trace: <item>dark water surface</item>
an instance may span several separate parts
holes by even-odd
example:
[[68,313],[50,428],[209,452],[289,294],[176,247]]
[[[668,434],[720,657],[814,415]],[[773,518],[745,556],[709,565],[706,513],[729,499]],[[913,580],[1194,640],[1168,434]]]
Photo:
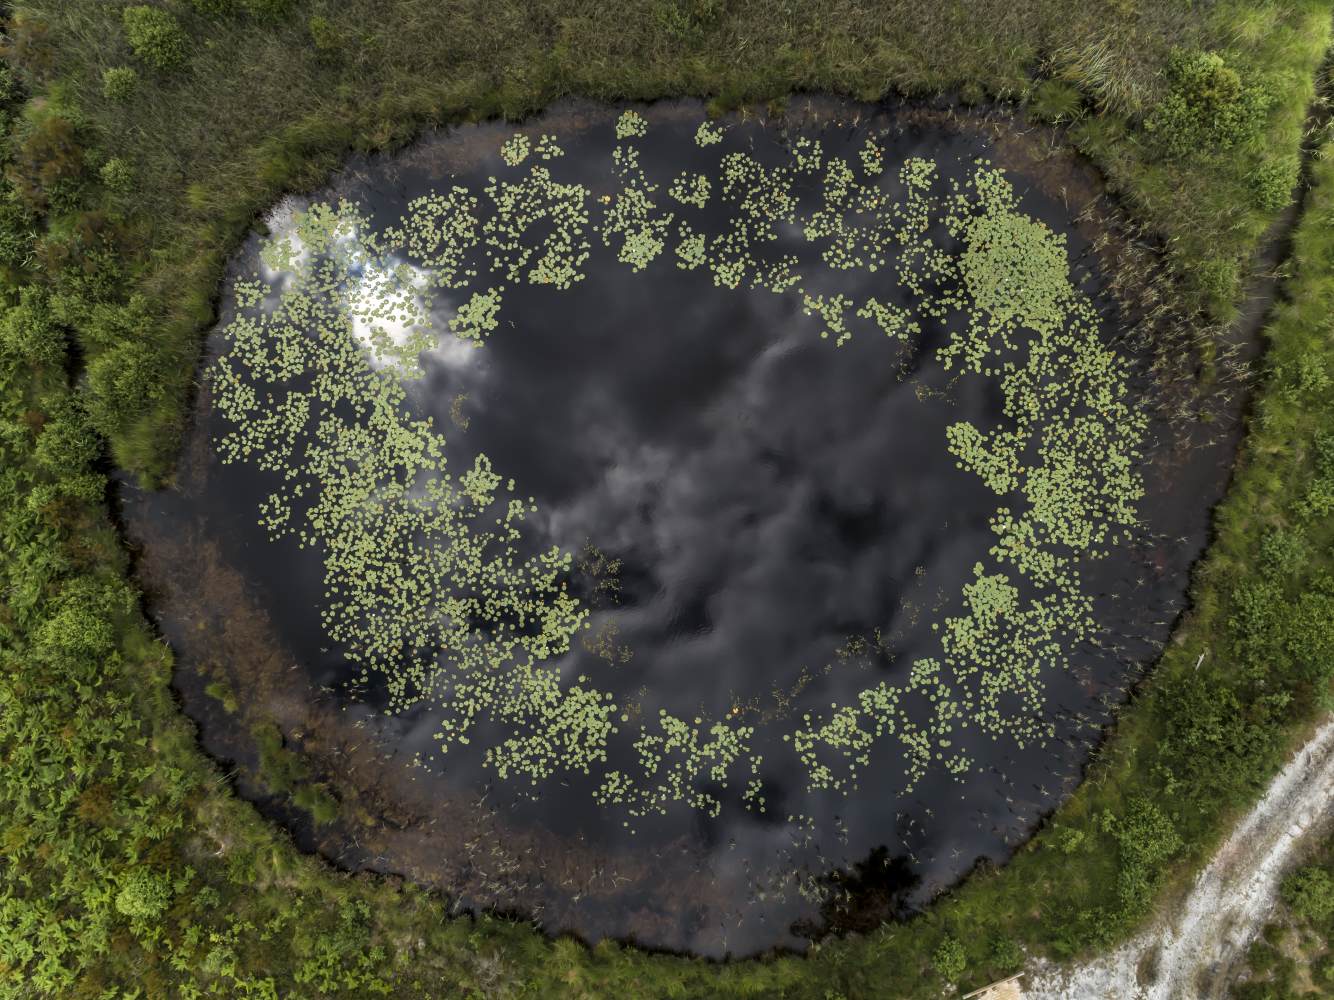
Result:
[[[953,462],[944,428],[965,418],[984,430],[1003,422],[998,387],[982,377],[953,378],[934,360],[942,332],[929,326],[912,352],[865,330],[836,349],[793,295],[715,289],[707,272],[676,269],[670,251],[637,276],[594,241],[586,278],[565,292],[522,284],[507,289],[500,328],[479,351],[447,346],[423,357],[426,374],[409,395],[445,431],[454,470],[483,453],[538,504],[533,540],[584,555],[575,579],[609,645],[576,648],[559,666],[567,678],[583,673],[645,715],[745,715],[758,723],[847,700],[939,648],[930,626],[957,610],[961,588],[994,539],[987,520],[1004,501]],[[375,693],[344,690],[355,671],[322,636],[320,554],[266,538],[255,509],[274,484],[252,466],[219,464],[209,442],[227,429],[203,390],[175,489],[123,492],[124,514],[157,623],[178,654],[177,687],[209,753],[239,765],[239,790],[292,828],[300,843],[352,867],[399,872],[449,891],[462,905],[533,915],[546,929],[715,956],[801,946],[822,929],[862,929],[916,909],[983,859],[1001,861],[1073,787],[1111,709],[1152,659],[1182,606],[1189,565],[1202,549],[1235,442],[1227,427],[1169,429],[1156,385],[1137,374],[1134,385],[1153,415],[1140,539],[1083,571],[1100,630],[1096,641],[1070,651],[1071,671],[1045,678],[1055,740],[1025,750],[975,734],[970,748],[982,767],[959,778],[933,772],[911,794],[899,795],[902,767],[884,750],[852,795],[810,793],[780,744],[766,751],[764,815],[727,803],[716,820],[684,808],[627,826],[573,777],[547,783],[535,798],[481,768],[486,728],[445,764],[433,761],[435,718],[427,708],[389,719],[377,713]],[[984,130],[885,111],[819,101],[781,125],[750,120],[729,131],[727,142],[777,163],[782,132],[819,136],[829,154],[854,157],[869,128],[883,134],[888,174],[907,156],[927,156],[961,180],[977,156],[999,156]],[[314,201],[352,199],[379,225],[394,223],[412,198],[455,182],[478,187],[501,169],[498,148],[514,127],[487,125],[445,129],[399,155],[354,159]],[[255,782],[251,723],[273,719],[343,805],[340,821],[321,827]],[[573,105],[551,112],[521,131],[556,134],[566,151],[552,172],[602,193],[614,189],[609,153],[615,113]],[[1044,177],[1011,172],[1025,211],[1067,236],[1076,278],[1102,308],[1109,338],[1123,328],[1068,201],[1074,176]],[[707,158],[692,141],[702,108],[686,102],[649,108],[643,163],[698,170]],[[856,272],[818,290],[911,304],[891,276]],[[233,275],[257,271],[258,236],[237,255]],[[231,713],[202,689],[223,681],[239,702]],[[809,254],[795,233],[783,249]]]

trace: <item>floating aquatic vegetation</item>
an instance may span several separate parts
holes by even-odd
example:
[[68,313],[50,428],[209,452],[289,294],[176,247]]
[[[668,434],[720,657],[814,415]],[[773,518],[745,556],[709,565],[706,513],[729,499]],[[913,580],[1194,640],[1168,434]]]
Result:
[[[717,149],[716,170],[652,178],[636,144],[649,130],[644,116],[628,110],[615,122],[609,195],[552,174],[562,153],[555,136],[515,134],[499,149],[504,168],[477,192],[458,185],[411,201],[401,221],[373,232],[355,204],[314,205],[263,249],[262,261],[282,283],[237,282],[238,313],[213,373],[217,403],[230,428],[217,443],[224,462],[250,461],[276,480],[258,515],[269,531],[320,551],[325,571],[324,629],[352,662],[387,685],[391,712],[423,704],[438,710],[440,752],[466,744],[484,720],[504,733],[484,750],[496,775],[538,785],[563,772],[593,775],[597,802],[636,818],[681,804],[717,815],[727,788],[747,809],[765,810],[759,725],[777,726],[812,789],[851,790],[869,769],[898,765],[906,788],[937,767],[958,775],[971,767],[964,730],[1025,744],[1046,738],[1043,681],[1093,629],[1092,602],[1081,586],[1080,566],[1125,540],[1143,490],[1135,466],[1145,420],[1127,401],[1125,362],[1101,340],[1093,304],[1071,282],[1064,240],[1024,213],[1005,175],[980,161],[963,184],[945,179],[932,161],[914,157],[887,171],[884,148],[870,135],[852,160],[828,155],[818,139],[797,137],[782,164],[768,165],[742,149]],[[525,553],[520,539],[536,503],[483,454],[464,470],[451,467],[443,429],[413,416],[405,385],[422,373],[417,356],[449,337],[480,350],[501,328],[506,289],[524,283],[567,289],[586,275],[594,238],[645,281],[657,266],[705,270],[718,288],[792,294],[833,350],[855,336],[880,335],[911,348],[931,323],[949,334],[937,357],[956,377],[993,379],[1003,396],[1004,425],[988,428],[956,421],[942,442],[958,465],[1000,497],[990,524],[995,540],[961,589],[958,612],[933,623],[938,649],[909,663],[902,680],[870,683],[848,702],[760,721],[730,702],[715,714],[643,714],[638,705],[619,705],[584,674],[563,682],[557,665],[575,643],[612,669],[631,660],[613,618],[593,626],[592,598],[615,592],[616,564],[588,546],[578,563],[601,587],[586,601],[569,586],[575,557],[557,548]],[[822,279],[847,271],[883,272],[911,295],[911,306],[829,290]],[[808,261],[777,251],[779,232],[799,232],[812,252]],[[722,127],[704,121],[693,137],[702,150],[725,146]],[[609,742],[624,726],[630,758],[610,761]],[[722,204],[726,221],[709,226],[697,212]],[[467,428],[460,395],[450,413],[456,428]]]

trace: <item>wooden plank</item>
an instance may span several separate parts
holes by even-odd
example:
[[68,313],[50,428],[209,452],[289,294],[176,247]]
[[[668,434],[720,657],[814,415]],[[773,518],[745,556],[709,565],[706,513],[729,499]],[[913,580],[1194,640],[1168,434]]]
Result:
[[1021,972],[1006,979],[995,982],[965,995],[962,1000],[1023,1000],[1023,993],[1018,981],[1025,974]]

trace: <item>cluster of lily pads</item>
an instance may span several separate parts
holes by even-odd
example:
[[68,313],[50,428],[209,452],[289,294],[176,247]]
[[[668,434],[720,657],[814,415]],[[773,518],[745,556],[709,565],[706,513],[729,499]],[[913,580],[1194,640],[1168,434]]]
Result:
[[[648,272],[655,263],[704,272],[718,288],[791,295],[834,346],[870,333],[912,345],[928,322],[949,331],[938,358],[949,370],[998,381],[1006,420],[994,429],[955,422],[942,446],[1004,501],[991,520],[995,538],[962,591],[960,611],[935,624],[940,652],[912,663],[903,681],[870,684],[852,701],[790,719],[784,735],[814,789],[850,790],[875,756],[896,746],[907,788],[937,765],[956,773],[973,766],[963,747],[963,729],[1024,743],[1046,737],[1042,681],[1095,626],[1078,571],[1132,531],[1142,487],[1135,467],[1145,420],[1127,401],[1125,362],[1101,340],[1094,306],[1072,283],[1064,240],[1024,213],[1002,172],[979,161],[963,184],[945,178],[929,159],[910,158],[891,174],[874,135],[851,160],[827,154],[818,138],[797,137],[785,162],[768,166],[744,150],[718,151],[717,171],[651,178],[637,147],[649,124],[633,110],[616,121],[609,196],[552,175],[558,139],[515,134],[499,148],[503,168],[477,192],[457,185],[414,200],[397,224],[374,231],[356,204],[313,205],[263,247],[269,278],[237,282],[238,309],[212,373],[216,404],[229,426],[217,443],[223,462],[248,461],[273,474],[275,486],[258,513],[270,532],[318,550],[325,570],[324,629],[364,674],[386,684],[392,712],[427,703],[440,712],[439,749],[466,745],[483,720],[507,734],[484,750],[497,775],[539,783],[564,770],[594,775],[598,801],[636,817],[681,803],[716,815],[722,787],[738,788],[747,808],[765,808],[757,727],[736,710],[683,719],[665,710],[643,719],[583,676],[562,682],[558,664],[590,623],[590,610],[570,586],[572,555],[555,548],[532,553],[521,544],[523,522],[537,507],[484,456],[453,470],[443,429],[413,414],[405,385],[422,374],[418,356],[449,336],[478,350],[499,330],[506,289],[525,282],[564,290],[584,278],[595,239],[632,272]],[[815,290],[815,278],[842,271],[884,272],[913,295],[913,307]],[[779,233],[801,232],[818,266],[778,251]],[[705,121],[694,135],[699,149],[723,147],[727,126]],[[633,759],[609,761],[611,737],[627,726]],[[699,220],[705,206],[724,207],[722,228]]]

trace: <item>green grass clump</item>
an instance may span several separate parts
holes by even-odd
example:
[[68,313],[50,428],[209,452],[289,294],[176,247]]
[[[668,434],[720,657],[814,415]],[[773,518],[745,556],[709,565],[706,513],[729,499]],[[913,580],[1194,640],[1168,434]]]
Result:
[[1052,79],[1041,82],[1034,90],[1030,98],[1028,108],[1031,114],[1039,120],[1055,124],[1068,124],[1076,121],[1085,114],[1084,95],[1076,86],[1067,81]]
[[301,786],[293,796],[293,802],[297,807],[309,812],[317,824],[327,824],[337,819],[339,812],[338,800],[321,784],[309,783]]
[[272,722],[259,722],[252,727],[251,732],[259,751],[259,765],[258,772],[260,779],[271,794],[290,794],[296,791],[298,785],[308,777],[309,771],[304,759],[300,754],[286,747],[281,731]]
[[238,710],[239,704],[231,686],[226,681],[212,681],[205,687],[205,693],[210,697],[220,702],[225,711],[231,714]]

